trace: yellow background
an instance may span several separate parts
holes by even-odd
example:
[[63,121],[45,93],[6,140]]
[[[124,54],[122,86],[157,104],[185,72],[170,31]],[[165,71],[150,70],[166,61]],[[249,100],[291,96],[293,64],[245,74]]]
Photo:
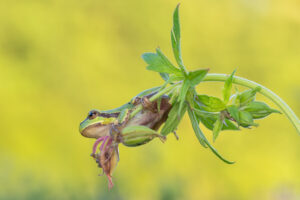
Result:
[[[115,187],[108,192],[106,178],[97,176],[100,172],[90,155],[93,140],[82,137],[78,131],[79,122],[85,118],[88,111],[93,108],[104,110],[119,106],[141,91],[163,83],[158,74],[146,70],[140,55],[145,52],[153,52],[158,45],[174,61],[171,50],[170,37],[170,30],[172,26],[172,13],[178,1],[144,0],[123,0],[111,1],[89,0],[62,0],[28,1],[2,0],[0,6],[0,116],[1,123],[0,144],[0,199],[182,199],[300,199],[300,138],[295,129],[284,115],[275,114],[266,119],[259,121],[260,127],[239,132],[229,131],[222,133],[214,145],[227,159],[236,161],[235,165],[227,165],[215,157],[209,150],[202,148],[194,135],[187,117],[183,119],[178,131],[179,142],[171,134],[164,145],[158,140],[137,148],[120,147],[120,161],[114,174]],[[213,73],[230,73],[236,68],[238,75],[265,85],[283,98],[299,116],[300,104],[300,2],[296,0],[240,0],[228,1],[195,0],[181,2],[180,14],[182,31],[182,49],[184,61],[189,70],[208,66]],[[220,96],[222,83],[203,83],[198,89],[199,93]],[[210,140],[212,135],[207,129],[203,129]],[[260,96],[260,100],[267,100]]]

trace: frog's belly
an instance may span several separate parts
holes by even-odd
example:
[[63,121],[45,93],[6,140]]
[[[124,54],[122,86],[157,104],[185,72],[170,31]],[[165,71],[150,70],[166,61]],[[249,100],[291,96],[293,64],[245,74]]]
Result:
[[94,124],[96,125],[92,125],[83,130],[81,134],[86,137],[91,138],[97,138],[105,136],[108,136],[110,131],[111,126],[110,125]]

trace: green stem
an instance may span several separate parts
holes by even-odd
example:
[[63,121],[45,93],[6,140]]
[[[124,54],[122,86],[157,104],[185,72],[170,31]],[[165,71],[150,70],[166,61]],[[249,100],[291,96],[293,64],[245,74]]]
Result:
[[[179,84],[174,84],[170,86],[165,88],[154,95],[149,99],[152,102],[156,100],[162,96],[170,91],[178,85]],[[136,109],[130,114],[130,118],[131,118],[136,115],[136,114],[142,110],[142,105],[138,105]]]
[[[300,122],[298,118],[291,108],[277,95],[273,92],[267,88],[257,83],[238,76],[234,76],[233,81],[233,83],[247,87],[252,89],[257,87],[261,87],[260,93],[262,94],[268,98],[275,103],[288,118],[292,123],[300,135]],[[210,73],[212,74],[207,74],[203,81],[204,82],[218,81],[223,82],[227,79],[229,75],[224,74],[220,74]]]

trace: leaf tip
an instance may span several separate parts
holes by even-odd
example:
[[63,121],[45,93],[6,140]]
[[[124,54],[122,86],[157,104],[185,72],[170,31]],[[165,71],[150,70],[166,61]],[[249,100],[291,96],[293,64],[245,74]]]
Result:
[[235,161],[228,161],[225,163],[230,164],[235,164]]

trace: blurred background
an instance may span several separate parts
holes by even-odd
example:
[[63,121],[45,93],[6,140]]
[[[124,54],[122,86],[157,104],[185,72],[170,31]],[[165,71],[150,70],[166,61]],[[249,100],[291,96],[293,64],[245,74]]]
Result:
[[[178,2],[173,0],[153,0],[149,1],[129,0],[104,1],[98,0],[64,0],[28,1],[0,0],[0,118],[1,122],[0,145],[0,199],[205,199],[300,199],[300,139],[295,129],[285,116],[276,114],[259,121],[260,127],[239,132],[229,131],[223,132],[214,144],[221,154],[228,159],[236,161],[235,165],[228,165],[222,162],[207,149],[202,148],[194,135],[187,117],[183,119],[178,131],[179,142],[171,134],[164,145],[158,140],[137,148],[120,147],[120,161],[114,174],[115,187],[108,192],[106,177],[98,177],[101,171],[90,156],[93,140],[81,136],[78,131],[79,123],[85,118],[88,111],[93,108],[104,110],[120,106],[142,90],[163,84],[162,79],[154,72],[146,71],[146,65],[139,56],[145,52],[153,52],[158,45],[174,61],[171,50],[170,37],[173,11]],[[236,68],[238,75],[260,83],[274,91],[288,103],[299,117],[300,113],[300,2],[296,0],[245,0],[223,1],[194,0],[181,2],[180,14],[182,31],[182,50],[185,63],[189,70],[208,66],[212,73],[230,73]],[[198,89],[199,93],[220,96],[222,83],[203,83]],[[211,140],[211,132],[204,128],[207,137]],[[267,100],[261,96],[257,96],[261,100]]]

